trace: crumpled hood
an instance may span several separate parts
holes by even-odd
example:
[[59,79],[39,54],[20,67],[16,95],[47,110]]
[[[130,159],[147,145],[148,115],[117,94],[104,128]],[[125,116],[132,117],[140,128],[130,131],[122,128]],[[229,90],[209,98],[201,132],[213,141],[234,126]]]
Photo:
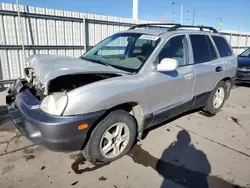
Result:
[[57,77],[64,75],[70,74],[85,73],[117,73],[126,74],[127,72],[117,69],[114,68],[110,66],[106,66],[101,64],[95,63],[88,61],[79,59],[75,59],[71,57],[64,56],[48,55],[33,55],[28,58],[28,62],[30,62],[31,66],[32,67],[36,77],[45,87],[47,87],[50,81]]

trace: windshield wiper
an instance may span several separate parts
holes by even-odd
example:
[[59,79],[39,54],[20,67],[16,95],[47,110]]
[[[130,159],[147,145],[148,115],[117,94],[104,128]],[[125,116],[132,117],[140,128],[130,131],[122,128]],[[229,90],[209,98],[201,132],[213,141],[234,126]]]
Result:
[[82,57],[81,58],[81,59],[89,61],[95,63],[101,64],[107,66],[112,66],[110,64],[106,63],[102,62],[104,61],[94,59],[90,59]]

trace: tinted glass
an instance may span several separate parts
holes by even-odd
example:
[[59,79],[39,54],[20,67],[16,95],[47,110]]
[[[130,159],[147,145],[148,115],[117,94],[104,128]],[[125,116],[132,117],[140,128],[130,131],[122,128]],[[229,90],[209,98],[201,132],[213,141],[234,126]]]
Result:
[[249,48],[243,52],[238,56],[242,57],[250,57],[250,48]]
[[226,40],[222,37],[216,36],[212,36],[213,39],[215,43],[221,57],[231,56],[232,54],[231,50]]
[[216,54],[211,41],[209,37],[205,35],[190,35],[190,37],[192,45],[194,58],[194,62],[195,64],[199,63],[206,62],[216,59]]
[[188,63],[187,62],[186,60],[187,58],[187,46],[186,39],[184,35],[180,35],[182,36],[177,36],[170,39],[165,45],[160,53],[158,57],[159,63],[162,59],[167,58],[173,58],[177,60],[179,64],[179,66],[182,66]]
[[135,46],[133,50],[133,54],[134,56],[139,55],[142,53],[142,47],[148,45],[156,46],[155,45],[156,41],[149,40],[145,39],[142,39],[138,38],[135,43]]

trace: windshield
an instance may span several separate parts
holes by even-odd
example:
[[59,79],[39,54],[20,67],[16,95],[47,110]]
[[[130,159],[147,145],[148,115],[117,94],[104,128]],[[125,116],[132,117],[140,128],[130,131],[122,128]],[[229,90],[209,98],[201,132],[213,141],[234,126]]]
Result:
[[250,59],[250,48],[249,48],[243,52],[238,56],[242,57],[249,57]]
[[147,59],[151,54],[159,41],[159,36],[148,35],[135,33],[118,33],[107,38],[95,46],[81,57],[83,59],[108,66],[110,66],[129,72],[133,73],[138,72],[143,65]]

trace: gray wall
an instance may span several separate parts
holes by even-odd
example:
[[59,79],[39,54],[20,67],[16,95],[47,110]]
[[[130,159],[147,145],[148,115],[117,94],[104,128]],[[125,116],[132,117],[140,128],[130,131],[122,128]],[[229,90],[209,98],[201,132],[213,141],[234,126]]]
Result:
[[[66,55],[75,57],[79,57],[87,49],[108,36],[120,31],[125,30],[134,25],[135,21],[131,19],[101,15],[65,11],[26,6],[20,6],[21,17],[20,21],[17,15],[17,6],[13,4],[0,3],[0,80],[6,80],[13,79],[24,76],[22,71],[24,67],[29,66],[24,59],[33,54],[45,54]],[[250,46],[250,39],[247,40],[249,33],[243,33],[239,35],[239,33],[234,31],[222,31],[231,43],[236,53],[238,54],[244,50],[246,46]],[[140,21],[136,23],[148,23],[148,21]],[[22,51],[22,44],[24,44],[25,52]]]

